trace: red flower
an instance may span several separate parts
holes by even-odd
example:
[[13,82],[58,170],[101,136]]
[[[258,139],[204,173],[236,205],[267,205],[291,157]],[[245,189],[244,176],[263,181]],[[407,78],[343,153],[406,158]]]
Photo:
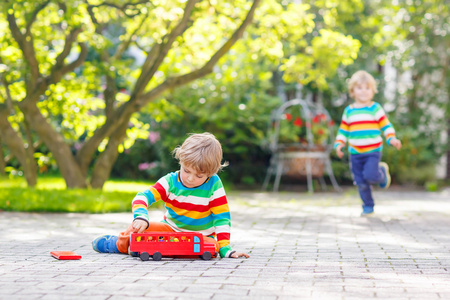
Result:
[[332,120],[330,120],[329,125],[330,126],[334,126],[335,124],[336,123]]
[[285,116],[288,121],[291,121],[292,119],[292,115],[288,113],[286,113]]
[[320,115],[315,115],[317,116],[314,116],[313,120],[312,118],[313,123],[319,123],[320,119]]
[[316,132],[320,135],[323,135],[324,134],[324,130],[321,128]]
[[294,122],[293,121],[294,126],[301,127],[302,125],[302,121],[300,117],[297,117]]

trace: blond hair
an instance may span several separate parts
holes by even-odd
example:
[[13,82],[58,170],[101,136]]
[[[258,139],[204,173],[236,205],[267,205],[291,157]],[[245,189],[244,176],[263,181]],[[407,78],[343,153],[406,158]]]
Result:
[[185,140],[181,146],[176,147],[173,151],[175,158],[178,159],[180,164],[183,164],[194,169],[200,173],[205,173],[208,177],[220,171],[224,167],[228,165],[227,161],[223,164],[221,163],[223,154],[220,142],[217,140],[213,134],[207,132],[199,134],[192,134]]
[[369,85],[372,89],[374,93],[374,94],[378,92],[376,82],[373,76],[367,72],[362,70],[361,70],[354,73],[348,82],[348,87],[349,93],[353,98],[353,90],[356,85],[365,83]]

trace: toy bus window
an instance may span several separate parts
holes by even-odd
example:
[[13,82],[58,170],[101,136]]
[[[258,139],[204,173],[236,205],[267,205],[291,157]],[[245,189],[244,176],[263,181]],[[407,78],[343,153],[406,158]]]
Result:
[[147,239],[148,242],[152,242],[156,240],[155,239],[153,236],[148,236]]
[[193,252],[198,253],[199,253],[201,249],[201,245],[199,244],[200,242],[200,238],[198,236],[194,236],[194,244],[195,242]]
[[159,242],[163,242],[164,240],[164,236],[159,236],[158,239]]
[[[135,242],[141,242],[142,238],[142,236],[137,236],[135,240],[137,241]],[[144,239],[145,241],[145,238]]]
[[179,239],[177,237],[171,236],[170,237],[169,241],[172,242],[179,242]]

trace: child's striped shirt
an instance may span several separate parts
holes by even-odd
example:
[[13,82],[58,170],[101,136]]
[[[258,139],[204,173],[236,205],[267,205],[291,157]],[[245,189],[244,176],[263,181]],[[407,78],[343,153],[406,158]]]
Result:
[[161,200],[165,202],[165,207],[167,210],[164,217],[164,221],[176,231],[193,231],[202,233],[205,236],[211,236],[216,237],[220,247],[219,253],[221,257],[228,257],[231,252],[230,241],[230,214],[226,194],[219,176],[215,174],[199,187],[193,188],[188,188],[183,185],[179,176],[179,171],[170,173],[158,180],[156,184],[143,192],[139,192],[132,201],[132,210],[134,215],[134,219],[142,219],[148,222],[149,218],[147,208],[157,201]]
[[358,154],[374,152],[381,152],[383,143],[381,135],[382,130],[387,140],[387,144],[390,144],[391,139],[395,137],[395,131],[392,125],[389,121],[383,109],[379,103],[372,102],[372,104],[366,107],[356,108],[352,105],[346,107],[343,113],[342,119],[335,142],[334,147],[335,148],[340,144],[345,145],[348,139],[350,154]]

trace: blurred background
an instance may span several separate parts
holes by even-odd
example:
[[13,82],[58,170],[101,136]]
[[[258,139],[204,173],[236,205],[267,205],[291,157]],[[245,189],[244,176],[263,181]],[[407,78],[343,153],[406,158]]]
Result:
[[[187,1],[88,0],[2,1],[0,15],[0,171],[4,189],[34,187],[55,177],[61,189],[104,190],[110,180],[150,183],[179,167],[170,152],[184,141],[188,133],[211,132],[222,142],[225,160],[231,164],[219,175],[230,189],[261,189],[272,156],[268,145],[272,133],[272,112],[287,101],[298,98],[325,108],[332,119],[326,126],[313,131],[316,141],[334,137],[344,109],[352,101],[347,92],[347,80],[357,70],[366,70],[376,78],[379,90],[374,100],[381,103],[403,144],[401,152],[385,145],[382,159],[390,164],[394,185],[419,188],[434,191],[449,184],[450,173],[449,144],[450,121],[449,82],[450,22],[448,1],[440,0],[325,0],[309,1],[279,0]],[[332,153],[331,158],[334,174],[340,186],[353,185],[347,159],[340,160]],[[298,138],[291,133],[307,124],[302,120],[280,129],[280,138]],[[281,186],[293,185],[303,189],[305,178],[284,178]],[[23,197],[19,192],[10,191],[9,197]],[[13,205],[2,199],[2,210]]]

